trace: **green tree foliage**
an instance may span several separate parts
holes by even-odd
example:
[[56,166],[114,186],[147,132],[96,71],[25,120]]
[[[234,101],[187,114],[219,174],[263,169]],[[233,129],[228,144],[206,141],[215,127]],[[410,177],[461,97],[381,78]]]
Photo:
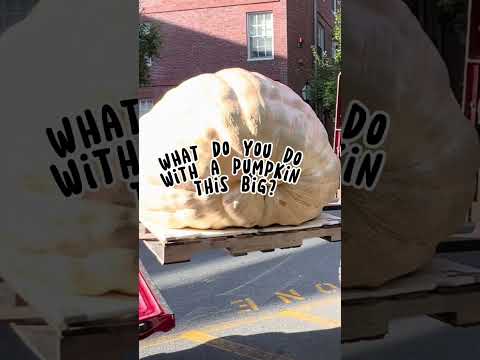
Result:
[[144,22],[139,24],[139,80],[140,86],[145,86],[149,85],[150,81],[150,73],[149,71],[150,67],[149,62],[153,57],[158,56],[158,53],[162,45],[162,41],[159,30],[158,26],[151,23]]
[[327,115],[330,115],[334,113],[336,107],[337,89],[337,84],[338,76],[341,70],[342,57],[341,34],[341,10],[339,6],[336,14],[335,27],[333,33],[332,39],[336,44],[336,50],[334,58],[330,57],[325,54],[319,54],[315,47],[312,47],[312,50],[314,58],[314,71],[313,78],[310,83],[310,92],[309,96],[315,107],[317,112],[321,112]]
[[330,57],[325,54],[319,54],[315,48],[312,48],[315,63],[314,76],[310,83],[311,89],[310,98],[318,112],[322,112],[329,115],[335,109],[337,92],[337,79],[339,71],[339,64],[334,60],[336,59]]
[[336,62],[341,65],[342,55],[342,22],[341,9],[339,5],[335,17],[335,26],[333,34],[333,39],[336,43],[337,44],[335,57]]

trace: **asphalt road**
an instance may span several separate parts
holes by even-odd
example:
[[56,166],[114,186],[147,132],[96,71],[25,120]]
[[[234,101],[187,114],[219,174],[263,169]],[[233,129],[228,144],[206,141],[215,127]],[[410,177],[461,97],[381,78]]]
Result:
[[154,335],[140,343],[140,358],[152,360],[204,360],[256,359],[261,360],[331,360],[340,359],[340,296],[338,273],[340,261],[341,244],[328,242],[322,239],[306,239],[302,248],[280,250],[270,253],[251,253],[242,257],[231,257],[222,250],[201,253],[194,257],[190,263],[160,266],[146,248],[142,248],[141,256],[147,269],[176,316],[177,328],[168,334]]
[[[314,284],[323,284],[321,289],[326,290],[325,282],[338,286],[337,274],[340,252],[340,243],[332,244],[320,240],[313,239],[305,241],[303,248],[266,254],[253,254],[240,258],[231,258],[221,252],[199,254],[190,264],[159,267],[148,254],[143,254],[158,286],[177,315],[178,327],[172,334],[153,336],[140,344],[140,357],[151,360],[176,359],[214,360],[233,359],[329,359],[364,360],[386,359],[395,360],[431,358],[438,360],[463,359],[480,359],[480,327],[455,328],[425,316],[402,319],[390,322],[389,334],[383,339],[339,345],[340,331],[335,321],[340,321],[339,290],[328,294],[318,290]],[[442,254],[451,260],[480,268],[480,252]],[[305,300],[293,300],[286,305],[275,293],[286,292],[293,289]],[[252,309],[244,299],[252,299],[259,309]]]

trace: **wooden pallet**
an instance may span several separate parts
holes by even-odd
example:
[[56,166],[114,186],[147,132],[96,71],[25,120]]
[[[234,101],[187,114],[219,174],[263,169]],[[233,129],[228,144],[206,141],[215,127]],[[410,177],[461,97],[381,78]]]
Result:
[[137,348],[138,320],[138,298],[134,296],[125,296],[117,294],[102,296],[76,296],[58,295],[52,296],[54,290],[46,288],[34,281],[23,276],[19,276],[14,266],[5,266],[3,260],[0,265],[0,323],[9,325],[29,349],[39,358],[43,360],[52,360],[124,358],[126,354]]
[[342,295],[342,342],[347,342],[383,338],[388,332],[389,322],[394,319],[415,316],[427,315],[455,326],[480,325],[480,269],[456,263],[436,256],[429,267],[412,275],[394,281],[376,290],[343,290]]
[[244,229],[236,228],[221,230],[168,229],[163,228],[154,224],[141,224],[139,237],[158,259],[161,264],[169,264],[189,261],[194,254],[205,250],[222,248],[227,250],[232,256],[242,256],[255,251],[269,252],[278,249],[284,249],[302,246],[304,238],[321,238],[331,241],[341,241],[341,219],[325,211],[317,218],[299,226],[274,226],[263,228]]
[[464,225],[465,231],[463,232],[459,231],[443,241],[439,245],[436,251],[440,253],[451,252],[479,251],[480,251],[480,223],[476,224],[474,223],[470,223]]
[[327,211],[337,210],[341,210],[341,205],[342,205],[340,196],[333,201],[331,202],[323,208],[323,210],[329,212]]

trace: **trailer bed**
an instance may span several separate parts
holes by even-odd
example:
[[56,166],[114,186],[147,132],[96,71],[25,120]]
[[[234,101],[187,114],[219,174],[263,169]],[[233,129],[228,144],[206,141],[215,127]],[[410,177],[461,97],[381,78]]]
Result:
[[104,296],[87,296],[65,295],[58,289],[35,281],[30,271],[35,271],[34,267],[26,267],[17,253],[16,257],[2,253],[0,257],[0,322],[9,325],[29,349],[41,359],[47,360],[101,358],[123,358],[136,347],[138,323],[138,297],[112,293]]
[[319,217],[298,226],[273,226],[262,228],[253,228],[249,229],[235,228],[220,230],[174,229],[167,229],[157,225],[145,223],[140,225],[139,237],[156,257],[161,264],[169,264],[189,261],[197,253],[206,250],[224,248],[233,256],[242,256],[255,251],[269,252],[278,249],[284,249],[302,246],[304,238],[321,238],[331,241],[341,241],[341,218],[328,212],[323,212]]

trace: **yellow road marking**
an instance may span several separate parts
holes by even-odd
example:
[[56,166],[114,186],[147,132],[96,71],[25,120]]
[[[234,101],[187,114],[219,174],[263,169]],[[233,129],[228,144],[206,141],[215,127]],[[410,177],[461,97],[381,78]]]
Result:
[[292,303],[292,300],[295,300],[302,301],[306,299],[300,295],[296,290],[292,289],[287,293],[281,292],[276,292],[275,294],[280,300],[286,304],[288,304]]
[[255,360],[293,360],[290,358],[282,355],[266,352],[251,346],[238,343],[228,340],[216,337],[204,332],[196,331],[190,331],[183,334],[182,338],[190,341],[219,349],[225,351],[233,353],[240,356]]
[[276,318],[277,314],[273,313],[268,315],[251,317],[243,319],[233,321],[229,321],[224,323],[218,324],[212,324],[214,325],[204,327],[198,330],[209,332],[215,332],[232,329],[244,325],[253,324],[261,321],[270,320]]
[[[260,321],[270,320],[278,317],[278,314],[274,313],[269,314],[269,315],[250,317],[243,319],[216,324],[211,325],[200,328],[194,330],[208,333],[213,332],[219,332],[236,328],[245,325],[254,324]],[[149,340],[142,340],[141,345],[141,349],[146,349],[151,348],[170,341],[173,342],[181,340],[182,336],[185,332],[173,335],[165,335]]]
[[249,311],[258,311],[259,309],[255,302],[250,298],[246,298],[244,299],[236,300],[231,302],[232,306],[233,305],[239,304],[240,311],[244,312]]
[[248,298],[246,299],[245,300],[247,304],[248,304],[253,311],[258,311],[259,309],[255,302],[249,298]]
[[147,340],[142,340],[139,344],[141,349],[146,349],[159,346],[161,344],[169,342],[175,342],[179,340],[180,336],[177,334],[173,335],[162,335],[162,336]]
[[[288,310],[273,311],[267,312],[263,315],[259,316],[250,316],[242,319],[214,324],[196,329],[198,331],[212,333],[233,329],[245,325],[254,324],[261,321],[272,320],[280,316],[284,316],[286,315],[281,313]],[[331,296],[325,299],[317,300],[292,307],[298,312],[304,312],[330,305],[338,303],[340,306],[340,301],[338,297]],[[168,342],[175,342],[180,340],[184,332],[172,335],[164,335],[150,339],[142,340],[140,343],[140,348],[145,349],[155,347]]]
[[332,296],[325,299],[315,301],[295,306],[296,307],[290,307],[290,309],[295,309],[298,311],[310,311],[313,309],[317,309],[323,306],[338,304],[336,305],[340,306],[341,301],[339,297],[336,297]]
[[340,326],[341,322],[337,320],[329,319],[303,312],[292,310],[284,310],[278,314],[283,317],[287,317],[316,324],[322,326],[323,329],[328,328],[336,328]]
[[[327,294],[329,294],[337,291],[338,288],[334,285],[330,283],[317,283],[315,286],[319,292]],[[329,288],[330,290],[325,289],[325,288]]]

